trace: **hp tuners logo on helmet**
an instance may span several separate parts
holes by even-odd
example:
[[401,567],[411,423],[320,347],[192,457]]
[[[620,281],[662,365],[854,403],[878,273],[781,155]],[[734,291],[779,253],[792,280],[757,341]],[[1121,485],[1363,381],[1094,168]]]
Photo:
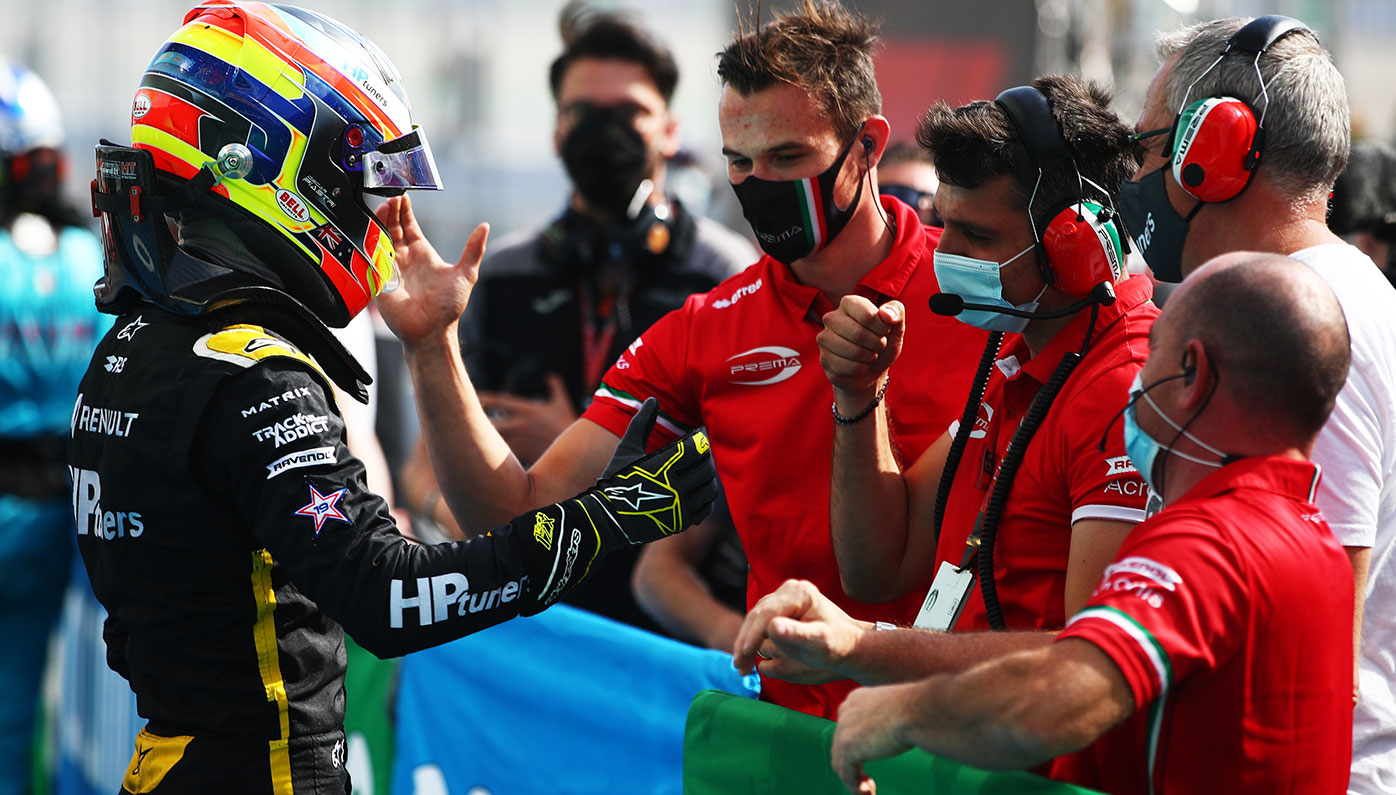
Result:
[[760,346],[727,358],[731,383],[754,386],[776,384],[794,377],[802,367],[798,352],[790,348],[782,346]]
[[279,189],[276,194],[276,200],[278,205],[286,215],[295,220],[303,223],[308,221],[310,217],[308,208],[304,201],[293,193],[284,189]]
[[399,629],[404,627],[404,614],[411,609],[416,611],[418,626],[427,626],[447,620],[453,608],[456,616],[464,616],[490,610],[517,599],[524,592],[527,576],[487,591],[470,593],[467,577],[458,571],[430,577],[415,578],[415,596],[404,596],[404,580],[394,578],[390,584],[390,628]]

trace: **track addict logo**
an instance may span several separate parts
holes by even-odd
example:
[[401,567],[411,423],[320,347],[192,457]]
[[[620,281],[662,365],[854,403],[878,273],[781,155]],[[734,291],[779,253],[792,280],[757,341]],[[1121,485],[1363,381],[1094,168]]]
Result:
[[731,384],[758,386],[776,384],[794,377],[803,368],[798,352],[790,348],[782,346],[761,346],[732,356],[727,359]]
[[393,579],[390,583],[389,627],[393,629],[403,629],[405,611],[417,610],[417,626],[424,627],[447,620],[450,616],[453,608],[456,616],[461,617],[493,609],[519,598],[524,591],[528,580],[527,576],[487,591],[471,593],[467,577],[458,571],[429,577],[419,577],[415,579],[416,596],[404,596],[404,579]]
[[260,442],[274,441],[276,448],[309,436],[325,433],[329,429],[328,415],[315,415],[303,413],[297,413],[276,423],[253,432],[254,439]]

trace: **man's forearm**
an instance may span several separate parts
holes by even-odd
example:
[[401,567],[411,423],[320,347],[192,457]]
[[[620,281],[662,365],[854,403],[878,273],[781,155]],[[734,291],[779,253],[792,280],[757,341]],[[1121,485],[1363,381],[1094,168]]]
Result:
[[1136,710],[1132,692],[1119,668],[1097,645],[1074,638],[991,660],[955,676],[937,677],[911,687],[898,736],[905,742],[959,762],[986,769],[1017,769],[1036,765],[1054,757],[1080,749]]
[[[844,589],[853,598],[865,601],[885,601],[899,596],[902,591],[897,574],[902,569],[908,538],[906,486],[891,444],[885,407],[880,405],[868,417],[852,425],[835,424],[830,495],[831,538]],[[864,409],[865,402],[856,408],[840,407],[840,413],[851,416]],[[836,399],[848,400],[835,389]]]
[[528,472],[518,462],[485,413],[462,362],[454,324],[440,336],[404,349],[414,387],[424,439],[443,498],[463,528],[478,532],[504,523],[530,507],[552,501],[536,499]]
[[878,630],[865,632],[860,637],[851,654],[835,667],[838,672],[864,685],[876,685],[910,681],[934,675],[962,673],[982,663],[1014,652],[1044,648],[1053,641],[1056,633],[1040,632],[999,632],[941,633],[910,629],[892,631]]
[[909,744],[920,747],[938,756],[983,769],[996,770],[1022,769],[1036,765],[1070,749],[1055,738],[1045,737],[1034,729],[1042,724],[1030,714],[1037,709],[1032,702],[1047,694],[1036,692],[1044,685],[1031,669],[1036,655],[1010,657],[956,676],[938,676],[916,684],[909,692],[899,736]]

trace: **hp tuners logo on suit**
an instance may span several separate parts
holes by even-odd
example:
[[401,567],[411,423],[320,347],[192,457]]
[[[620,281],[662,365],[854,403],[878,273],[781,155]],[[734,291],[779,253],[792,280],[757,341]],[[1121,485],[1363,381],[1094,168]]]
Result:
[[97,539],[109,541],[128,538],[133,539],[139,538],[145,531],[141,513],[132,511],[116,511],[104,510],[102,504],[102,488],[100,475],[95,471],[69,466],[69,472],[73,485],[73,505],[77,536],[90,535]]
[[415,578],[415,596],[404,596],[405,580],[393,579],[390,584],[389,627],[400,630],[404,625],[404,613],[415,609],[418,626],[427,626],[447,620],[454,605],[456,616],[464,616],[490,610],[517,599],[524,590],[527,576],[487,591],[471,594],[467,577],[458,571],[430,577]]

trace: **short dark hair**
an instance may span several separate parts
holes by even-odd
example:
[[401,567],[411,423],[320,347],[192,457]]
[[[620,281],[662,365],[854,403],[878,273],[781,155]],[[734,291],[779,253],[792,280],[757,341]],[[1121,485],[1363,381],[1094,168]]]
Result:
[[1199,339],[1218,366],[1218,390],[1225,390],[1238,404],[1250,407],[1257,433],[1298,445],[1311,440],[1325,424],[1347,379],[1350,361],[1350,341],[1343,310],[1331,290],[1307,265],[1278,254],[1243,253],[1236,264],[1196,275],[1205,277],[1176,302],[1175,326],[1184,336]]
[[773,20],[754,31],[739,28],[732,42],[718,54],[718,75],[722,83],[746,97],[782,82],[802,89],[825,111],[841,139],[851,139],[865,118],[881,113],[882,98],[876,80],[872,54],[878,41],[876,24],[831,0],[804,0],[799,12],[774,14]]
[[617,12],[597,12],[586,7],[584,3],[570,2],[559,15],[565,49],[551,64],[549,74],[551,91],[556,101],[566,72],[576,60],[584,58],[619,60],[638,64],[648,73],[666,104],[670,103],[679,78],[678,66],[669,48],[624,14]]
[[[1112,96],[1103,86],[1067,74],[1039,77],[1031,84],[1043,94],[1065,140],[1072,152],[1080,175],[1100,187],[1080,186],[1069,164],[1058,164],[1045,169],[1032,210],[1039,229],[1049,213],[1059,211],[1065,203],[1078,198],[1100,198],[1102,188],[1113,203],[1120,185],[1131,177],[1137,166],[1138,145],[1132,140],[1131,130],[1110,107]],[[1025,209],[1039,175],[1015,125],[1003,109],[993,102],[980,100],[953,109],[941,100],[919,118],[915,140],[933,156],[940,181],[972,190],[997,177],[1012,175],[1019,201]]]

